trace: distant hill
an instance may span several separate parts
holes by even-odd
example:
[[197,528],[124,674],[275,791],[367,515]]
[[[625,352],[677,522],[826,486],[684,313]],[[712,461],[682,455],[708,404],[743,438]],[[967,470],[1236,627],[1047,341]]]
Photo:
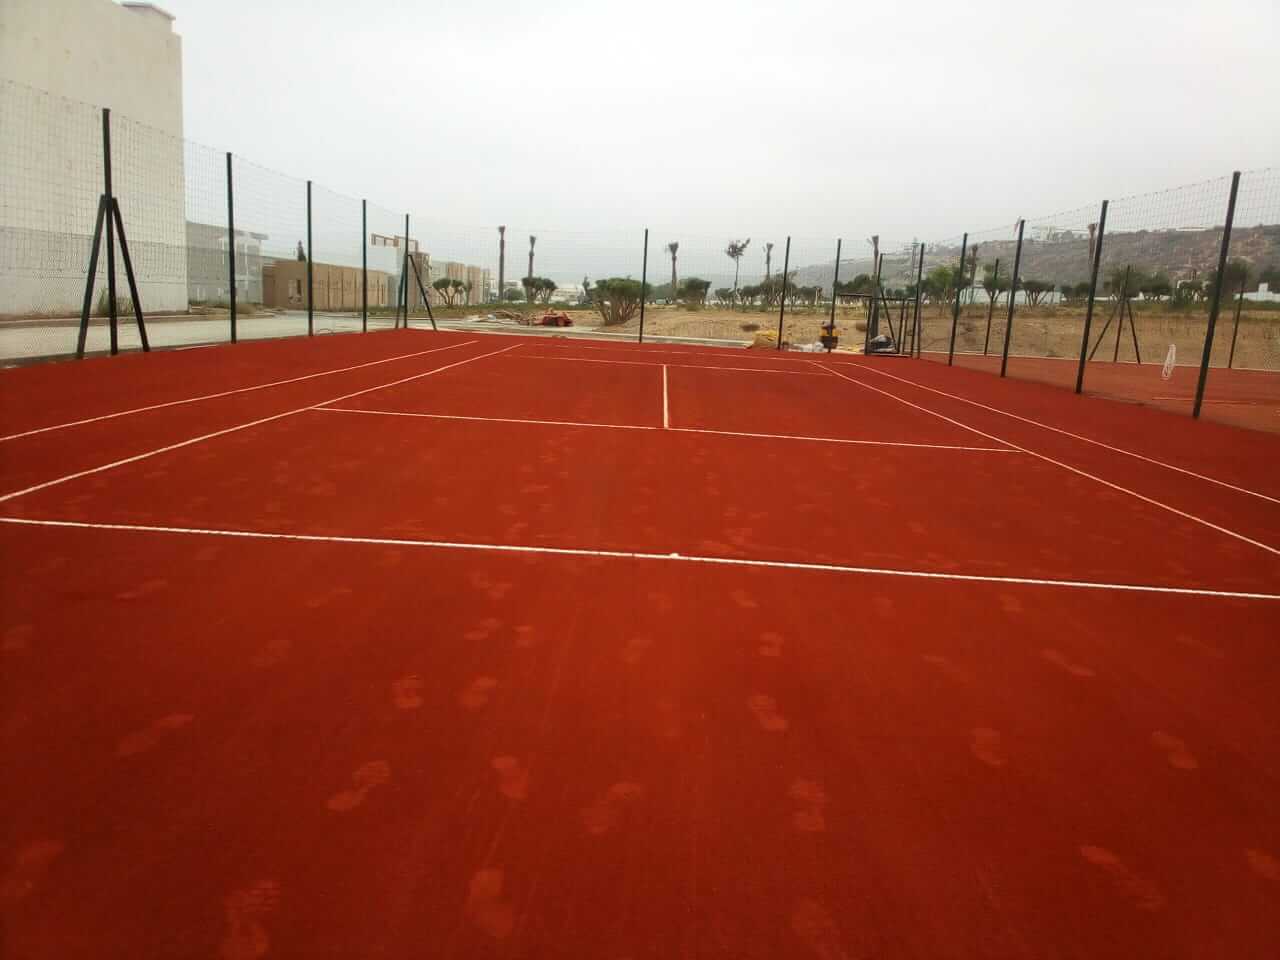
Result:
[[[1166,272],[1173,281],[1202,278],[1216,268],[1221,242],[1221,229],[1109,232],[1103,239],[1103,271],[1130,265],[1149,273]],[[1045,239],[1024,238],[1020,275],[1025,280],[1043,280],[1057,284],[1087,281],[1090,267],[1088,237],[1079,233]],[[1233,228],[1230,257],[1250,262],[1255,274],[1262,268],[1280,264],[1280,225]],[[981,244],[978,254],[978,277],[983,266],[1000,258],[1002,275],[1009,275],[1015,251],[1015,241],[1011,240]],[[883,273],[886,287],[900,287],[914,281],[909,256],[886,254]],[[830,291],[833,274],[832,263],[800,267],[796,281],[803,285],[818,285]],[[960,251],[959,247],[928,247],[924,269],[959,259]],[[841,260],[840,280],[850,280],[859,273],[872,273],[871,257]]]

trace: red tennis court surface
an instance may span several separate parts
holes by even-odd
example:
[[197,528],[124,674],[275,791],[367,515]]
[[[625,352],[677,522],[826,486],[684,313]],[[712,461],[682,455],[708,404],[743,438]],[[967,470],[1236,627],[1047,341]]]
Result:
[[0,539],[4,553],[0,906],[6,957],[282,956],[915,957],[1265,957],[1280,953],[1280,439],[927,362],[400,331],[232,346],[9,370],[0,375]]

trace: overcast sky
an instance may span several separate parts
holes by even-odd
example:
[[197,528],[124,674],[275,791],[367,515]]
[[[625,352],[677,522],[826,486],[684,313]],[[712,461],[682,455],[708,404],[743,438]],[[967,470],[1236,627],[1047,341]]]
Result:
[[185,135],[341,191],[460,226],[619,231],[653,226],[664,242],[668,233],[826,237],[940,238],[1026,216],[1280,163],[1280,5],[1274,0],[941,3],[873,4],[796,0],[783,4],[648,0],[642,3],[489,0],[448,4],[385,0],[371,6],[342,0],[159,0],[173,14],[184,45]]

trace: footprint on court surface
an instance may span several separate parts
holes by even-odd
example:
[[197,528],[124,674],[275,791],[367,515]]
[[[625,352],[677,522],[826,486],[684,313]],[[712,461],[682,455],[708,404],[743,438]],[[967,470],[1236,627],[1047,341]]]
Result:
[[277,665],[287,659],[291,646],[291,640],[287,635],[277,634],[270,639],[266,644],[253,655],[250,662],[255,668],[262,669]]
[[824,832],[826,825],[824,812],[828,799],[821,785],[815,781],[797,779],[788,790],[789,797],[798,804],[798,808],[793,815],[793,826],[801,832]]
[[1012,594],[1003,593],[998,595],[999,602],[1004,613],[1011,615],[1017,615],[1024,613],[1024,607],[1020,598]]
[[33,890],[55,860],[60,856],[64,849],[64,844],[59,841],[46,839],[29,843],[18,851],[10,868],[0,879],[0,903],[10,903],[23,899]]
[[627,641],[621,656],[624,662],[630,665],[638,664],[652,644],[652,638],[645,635],[631,636]]
[[1041,652],[1042,658],[1055,666],[1076,677],[1086,678],[1095,676],[1095,672],[1090,668],[1071,661],[1061,652],[1052,648],[1044,648]]
[[1175,636],[1175,641],[1184,646],[1216,659],[1225,659],[1225,652],[1218,647],[1206,641],[1188,634],[1183,633]]
[[355,770],[352,775],[352,787],[331,796],[327,802],[328,807],[331,811],[343,813],[355,809],[363,803],[367,794],[376,787],[385,784],[390,779],[390,768],[388,762],[379,760],[367,762]]
[[1006,761],[1001,734],[992,728],[979,727],[971,730],[970,749],[973,755],[982,762],[993,767],[1002,767]]
[[275,880],[263,880],[250,887],[234,891],[225,898],[226,931],[220,946],[220,956],[225,960],[257,960],[269,952],[270,942],[262,920],[276,909],[279,899],[279,886]]
[[465,639],[472,642],[477,642],[485,640],[501,627],[502,621],[493,617],[487,617],[482,620],[464,634]]
[[167,589],[169,585],[166,579],[150,579],[128,590],[116,594],[116,600],[132,600],[141,599]]
[[744,609],[754,609],[758,608],[758,602],[745,590],[740,588],[732,591],[730,596],[737,605]]
[[6,654],[18,654],[26,652],[29,648],[31,639],[34,634],[34,625],[28,623],[16,625],[6,629],[0,644],[0,651]]
[[1193,770],[1198,768],[1198,762],[1196,758],[1189,750],[1185,742],[1179,738],[1163,731],[1154,731],[1151,738],[1154,746],[1165,753],[1170,765],[1177,769],[1184,770]]
[[514,801],[522,801],[527,798],[529,782],[529,772],[527,767],[516,757],[509,755],[504,755],[493,758],[490,765],[498,776],[500,793]]
[[508,900],[503,897],[504,871],[498,868],[485,868],[476,872],[471,879],[465,909],[466,916],[480,930],[491,937],[500,940],[507,938],[514,929],[515,917],[514,909]]
[[422,706],[424,701],[421,695],[422,681],[418,675],[410,674],[399,678],[392,683],[392,697],[393,703],[399,710],[409,710],[416,709]]
[[794,907],[791,916],[791,930],[820,960],[849,960],[850,955],[841,945],[840,931],[827,909],[818,901],[806,898],[798,901]]
[[622,781],[614,784],[592,805],[581,810],[582,821],[588,833],[600,835],[610,832],[617,824],[625,805],[643,796],[643,788],[637,783]]
[[1079,848],[1081,855],[1086,861],[1102,870],[1108,877],[1119,894],[1132,902],[1139,909],[1150,912],[1159,911],[1165,904],[1165,898],[1151,883],[1139,876],[1120,860],[1116,854],[1106,848],[1090,845],[1084,845]]
[[747,705],[762,729],[769,732],[784,732],[788,727],[788,721],[779,711],[776,700],[771,696],[761,693],[757,693],[748,698]]
[[489,703],[492,692],[498,685],[497,679],[491,676],[479,676],[474,679],[458,694],[458,702],[460,706],[473,711],[481,709]]
[[647,598],[650,606],[656,611],[660,613],[669,613],[674,607],[674,602],[668,594],[658,591],[651,591],[647,593]]
[[1272,881],[1280,881],[1280,859],[1258,849],[1250,848],[1245,851],[1245,858],[1250,867],[1262,878]]
[[150,725],[127,735],[117,742],[116,755],[122,758],[142,753],[152,749],[169,733],[182,729],[194,719],[192,714],[171,714],[157,720]]
[[758,650],[759,655],[763,657],[776,658],[782,656],[782,648],[784,641],[783,636],[777,633],[767,631],[760,634],[760,642]]

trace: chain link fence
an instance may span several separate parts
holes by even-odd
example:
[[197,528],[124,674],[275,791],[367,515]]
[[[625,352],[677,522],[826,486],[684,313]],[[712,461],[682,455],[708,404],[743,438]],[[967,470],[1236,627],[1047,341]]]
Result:
[[672,228],[582,231],[543,230],[520,224],[481,228],[446,224],[418,211],[396,211],[168,134],[122,116],[9,81],[0,85],[0,359],[10,361],[143,347],[135,307],[144,315],[150,347],[171,347],[244,339],[363,332],[402,325],[791,349],[894,353],[1280,431],[1280,170],[1267,169],[1020,220],[939,240],[879,237],[870,224],[844,238],[776,235],[752,229],[715,236]]

